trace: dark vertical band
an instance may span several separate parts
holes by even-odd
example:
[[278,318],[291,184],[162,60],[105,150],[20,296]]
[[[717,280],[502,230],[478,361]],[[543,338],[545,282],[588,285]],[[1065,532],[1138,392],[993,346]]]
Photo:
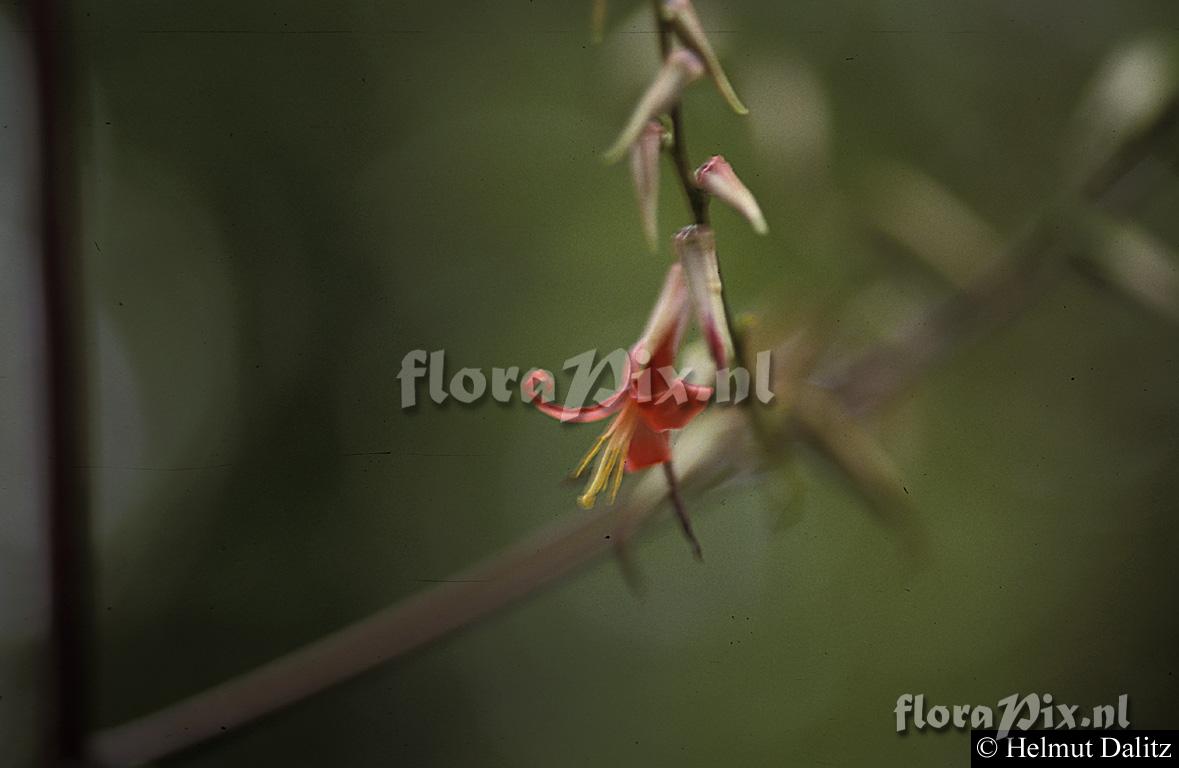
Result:
[[73,87],[72,44],[65,0],[37,0],[31,5],[40,145],[40,193],[39,200],[42,298],[44,315],[45,367],[45,424],[47,520],[50,591],[49,693],[47,755],[58,765],[81,761],[84,754],[88,709],[87,638],[89,628],[88,573],[88,500],[84,472],[85,430],[83,418],[85,364],[82,357],[80,277],[75,248],[76,220]]

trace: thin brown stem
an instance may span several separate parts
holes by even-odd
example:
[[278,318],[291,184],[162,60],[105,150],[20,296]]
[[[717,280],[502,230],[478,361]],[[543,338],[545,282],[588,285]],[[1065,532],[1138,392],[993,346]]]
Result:
[[696,186],[687,151],[682,105],[677,103],[672,109],[670,114],[672,126],[672,142],[670,150],[673,162],[695,223],[701,225],[709,225],[708,205],[709,199],[706,193]]
[[[687,150],[682,105],[678,100],[670,111],[671,129],[671,143],[669,149],[670,156],[695,223],[699,225],[705,225],[709,223],[707,194],[695,185],[693,173]],[[661,58],[665,60],[671,54],[674,33],[670,25],[662,16],[659,0],[653,0],[652,5],[654,16],[659,32],[658,36]]]
[[670,460],[662,464],[668,487],[668,495],[682,530],[692,549],[694,557],[698,560],[703,561],[701,545],[695,535],[690,518],[680,492],[678,480],[672,464]]

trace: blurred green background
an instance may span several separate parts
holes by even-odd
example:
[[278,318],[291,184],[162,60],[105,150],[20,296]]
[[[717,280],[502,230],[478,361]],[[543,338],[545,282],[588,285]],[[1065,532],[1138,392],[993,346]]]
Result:
[[[612,2],[606,42],[590,45],[589,3],[76,2],[83,101],[79,124],[95,510],[97,644],[95,722],[110,726],[212,685],[410,594],[561,516],[580,514],[562,478],[598,433],[593,427],[560,427],[518,403],[400,409],[397,373],[407,351],[445,349],[450,367],[553,367],[582,350],[627,345],[641,328],[670,256],[646,253],[626,171],[598,160],[658,62],[646,4]],[[697,564],[672,526],[660,526],[634,553],[648,588],[635,596],[608,561],[480,625],[161,765],[948,765],[966,761],[968,737],[958,732],[896,734],[892,709],[900,693],[924,693],[932,704],[992,704],[1014,692],[1050,692],[1060,701],[1093,706],[1129,693],[1134,726],[1179,728],[1176,597],[1179,331],[1160,313],[1070,272],[1014,323],[967,347],[865,423],[894,457],[931,544],[928,564],[917,570],[837,470],[804,449],[787,480],[802,497],[787,510],[763,487],[782,478],[722,487],[690,502],[707,560]],[[1111,142],[1092,96],[1112,60],[1179,29],[1179,7],[1169,0],[1020,2],[867,0],[847,3],[700,0],[700,12],[751,115],[736,118],[705,82],[684,102],[694,163],[722,151],[759,198],[772,232],[763,240],[726,210],[714,214],[729,296],[783,334],[812,314],[834,314],[849,348],[888,336],[953,288],[929,266],[876,235],[870,223],[904,166],[935,180],[1004,240],[1020,232],[1074,177],[1090,134]],[[1169,178],[1122,215],[1161,245],[1179,244],[1179,185]],[[37,709],[21,691],[0,691],[7,750],[26,755]],[[687,222],[679,191],[665,178],[661,216],[665,232]],[[36,637],[4,642],[9,678],[35,651]]]

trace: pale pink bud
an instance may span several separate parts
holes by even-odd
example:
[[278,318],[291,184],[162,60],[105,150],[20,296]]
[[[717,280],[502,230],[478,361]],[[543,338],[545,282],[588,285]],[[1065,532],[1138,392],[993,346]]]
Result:
[[638,359],[639,365],[647,365],[659,348],[666,347],[673,349],[677,347],[687,319],[688,290],[684,277],[684,267],[679,263],[673,263],[668,270],[659,296],[652,310],[640,339],[632,348],[632,352]]
[[672,28],[684,46],[696,53],[702,60],[707,71],[724,98],[735,112],[742,115],[747,114],[748,110],[739,99],[725,73],[690,0],[664,0],[661,9],[662,16]]
[[718,369],[726,368],[733,355],[733,343],[726,317],[714,235],[710,227],[702,225],[691,225],[680,230],[674,238],[675,251],[684,270],[699,326]]
[[763,235],[768,232],[768,227],[758,204],[752,193],[737,176],[728,162],[722,156],[718,155],[711,158],[696,171],[695,180],[697,186],[741,213],[750,223],[756,232]]
[[704,66],[698,57],[690,51],[680,49],[670,54],[646,91],[640,99],[627,124],[614,143],[603,155],[607,163],[617,162],[641,133],[647,122],[665,112],[678,101],[687,86],[702,76],[704,72]]
[[643,231],[651,250],[655,252],[658,248],[657,222],[660,158],[664,134],[664,129],[661,122],[649,121],[637,140],[631,145],[630,154],[631,170]]

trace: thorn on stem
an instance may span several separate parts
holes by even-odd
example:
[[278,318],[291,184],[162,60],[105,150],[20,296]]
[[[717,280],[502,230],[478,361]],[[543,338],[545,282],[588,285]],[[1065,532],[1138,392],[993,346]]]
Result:
[[692,549],[694,557],[699,561],[703,562],[702,549],[700,544],[693,531],[691,521],[679,490],[678,481],[671,462],[667,461],[662,465],[668,485],[669,496],[682,530]]

